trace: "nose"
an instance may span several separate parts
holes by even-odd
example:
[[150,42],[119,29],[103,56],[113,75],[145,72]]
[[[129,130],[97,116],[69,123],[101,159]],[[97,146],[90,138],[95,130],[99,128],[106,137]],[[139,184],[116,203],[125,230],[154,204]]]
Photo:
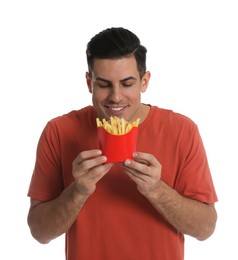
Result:
[[122,97],[122,91],[120,87],[121,86],[113,86],[110,91],[110,95],[109,97],[110,101],[111,101],[115,103],[119,103],[121,101]]

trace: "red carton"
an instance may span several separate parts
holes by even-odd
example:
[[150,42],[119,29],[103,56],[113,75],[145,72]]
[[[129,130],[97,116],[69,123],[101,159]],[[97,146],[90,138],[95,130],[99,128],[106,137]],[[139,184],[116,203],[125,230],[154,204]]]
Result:
[[132,155],[136,150],[137,141],[138,133],[138,127],[133,127],[128,133],[121,135],[115,135],[108,132],[103,128],[105,127],[99,127],[97,128],[98,134],[99,146],[102,151],[103,155],[104,155],[108,158],[107,159],[106,163],[113,162],[123,162],[127,159],[133,159]]

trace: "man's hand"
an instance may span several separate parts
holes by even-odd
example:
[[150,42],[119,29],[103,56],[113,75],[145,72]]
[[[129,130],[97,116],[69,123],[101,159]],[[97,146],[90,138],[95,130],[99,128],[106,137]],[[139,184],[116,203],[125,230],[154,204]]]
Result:
[[88,151],[84,151],[79,154],[73,162],[73,168],[72,173],[75,180],[75,186],[80,194],[85,195],[90,195],[94,192],[96,188],[96,184],[111,168],[113,164],[112,163],[106,164],[102,164],[106,162],[107,158],[103,156],[101,151],[99,150],[90,150]]
[[137,152],[133,154],[133,156],[134,160],[129,160],[127,159],[122,166],[125,171],[132,180],[137,184],[137,188],[145,197],[152,196],[157,191],[160,181],[161,177],[161,173],[162,167],[158,160],[151,154],[139,152]]

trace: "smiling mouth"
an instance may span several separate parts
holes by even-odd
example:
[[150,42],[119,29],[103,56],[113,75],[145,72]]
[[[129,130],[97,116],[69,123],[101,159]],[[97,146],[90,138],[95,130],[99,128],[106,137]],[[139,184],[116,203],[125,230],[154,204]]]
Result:
[[111,106],[107,106],[105,107],[113,113],[118,113],[122,111],[127,107],[125,106],[119,106],[115,107]]
[[114,111],[119,111],[123,110],[124,107],[112,107],[108,108]]

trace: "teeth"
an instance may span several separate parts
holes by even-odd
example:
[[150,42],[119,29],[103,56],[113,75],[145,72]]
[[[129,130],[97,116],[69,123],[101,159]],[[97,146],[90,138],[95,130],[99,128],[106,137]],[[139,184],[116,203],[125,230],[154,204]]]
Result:
[[124,109],[121,107],[117,107],[119,108],[111,108],[111,110],[118,111]]

